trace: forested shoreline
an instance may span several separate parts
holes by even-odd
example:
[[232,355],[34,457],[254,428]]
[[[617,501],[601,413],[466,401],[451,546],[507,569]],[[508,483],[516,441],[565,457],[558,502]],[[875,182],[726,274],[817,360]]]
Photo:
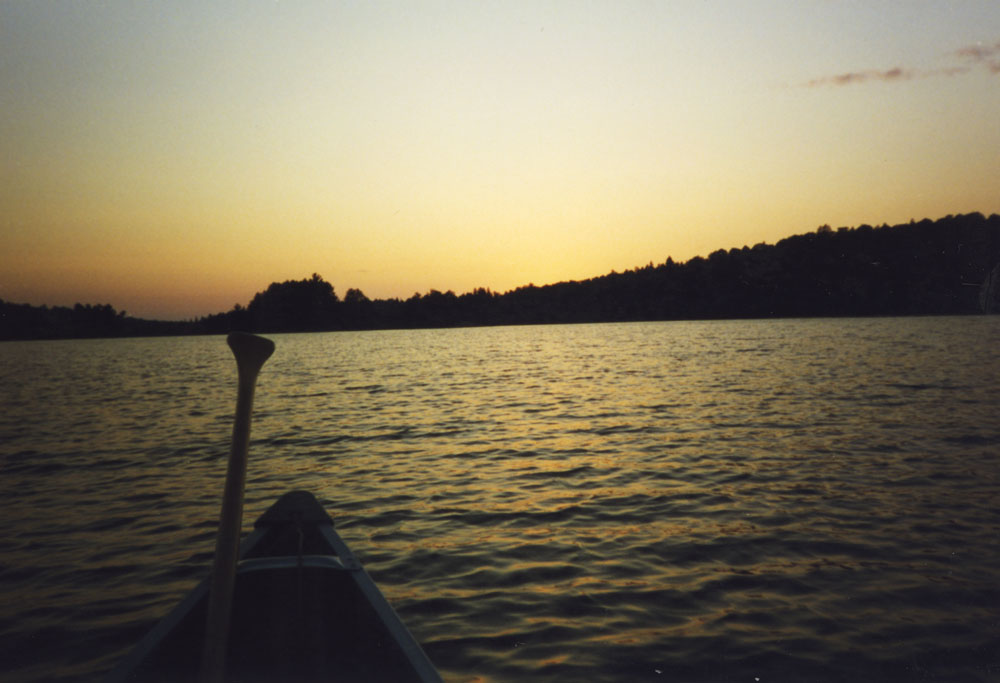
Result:
[[892,226],[821,227],[815,231],[786,238],[774,244],[719,251],[678,264],[669,258],[664,262],[579,281],[562,282],[544,286],[526,285],[502,294],[483,288],[459,295],[434,290],[405,299],[370,299],[357,289],[348,289],[342,299],[318,273],[307,279],[273,283],[244,306],[190,321],[175,322],[134,319],[106,304],[52,307],[0,302],[0,340],[210,334],[241,330],[259,333],[496,325],[737,318],[971,314],[982,311],[981,292],[990,272],[1000,264],[1000,215],[974,213]]

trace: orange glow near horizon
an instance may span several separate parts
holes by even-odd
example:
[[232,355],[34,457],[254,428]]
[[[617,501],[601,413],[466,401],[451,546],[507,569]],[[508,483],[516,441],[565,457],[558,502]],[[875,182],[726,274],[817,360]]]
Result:
[[640,3],[462,6],[398,3],[266,5],[235,10],[213,7],[140,7],[122,2],[59,5],[23,3],[0,5],[0,80],[10,100],[0,113],[0,207],[0,299],[35,304],[109,303],[139,317],[181,319],[216,313],[246,302],[270,283],[319,273],[341,293],[354,286],[373,298],[407,297],[433,289],[461,293],[481,286],[502,292],[530,283],[542,285],[776,240],[822,225],[890,224],[960,213],[999,211],[1000,9],[994,2],[969,2],[952,11],[789,4],[767,12],[734,3],[685,1],[665,5]]

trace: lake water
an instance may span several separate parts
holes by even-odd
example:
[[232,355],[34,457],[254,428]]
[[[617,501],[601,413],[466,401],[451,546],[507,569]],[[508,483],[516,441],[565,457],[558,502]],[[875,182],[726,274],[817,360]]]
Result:
[[[947,318],[685,322],[276,335],[277,351],[262,372],[258,386],[244,525],[292,487],[312,490],[334,516],[336,525],[448,681],[983,681],[1000,679],[1000,316]],[[235,397],[235,365],[222,337],[0,343],[0,679],[31,681],[98,679],[206,573],[211,557]]]

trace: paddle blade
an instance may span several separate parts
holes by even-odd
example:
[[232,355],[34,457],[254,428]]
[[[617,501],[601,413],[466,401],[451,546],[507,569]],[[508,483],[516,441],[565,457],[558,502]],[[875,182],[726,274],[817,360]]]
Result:
[[236,359],[240,374],[249,373],[253,376],[257,374],[263,365],[275,350],[275,345],[271,340],[248,333],[234,332],[228,335],[227,342],[233,352]]

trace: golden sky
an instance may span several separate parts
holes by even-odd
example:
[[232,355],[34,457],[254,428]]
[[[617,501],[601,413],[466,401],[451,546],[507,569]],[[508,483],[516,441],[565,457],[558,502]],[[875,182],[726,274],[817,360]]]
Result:
[[182,319],[227,310],[273,282],[321,274],[341,294],[355,286],[372,298],[404,297],[433,288],[461,293],[482,286],[502,292],[530,282],[544,284],[780,239],[819,226],[893,223],[974,211],[1000,212],[1000,4],[994,0],[864,0],[605,2],[174,2],[7,0],[0,7],[0,299],[37,304],[107,303],[143,318]]

